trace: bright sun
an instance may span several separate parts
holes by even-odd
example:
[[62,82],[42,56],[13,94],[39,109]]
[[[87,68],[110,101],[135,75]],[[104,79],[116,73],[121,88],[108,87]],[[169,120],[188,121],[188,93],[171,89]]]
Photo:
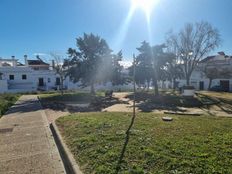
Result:
[[151,15],[149,14],[151,13],[153,8],[155,4],[158,0],[131,0],[132,4],[132,7],[135,9],[139,8],[143,10],[147,15]]

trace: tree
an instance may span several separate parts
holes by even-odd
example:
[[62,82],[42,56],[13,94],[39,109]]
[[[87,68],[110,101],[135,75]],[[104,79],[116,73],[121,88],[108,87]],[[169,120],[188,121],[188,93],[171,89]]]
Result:
[[207,22],[199,22],[201,23],[196,23],[194,24],[190,23],[185,25],[185,26],[178,34],[171,32],[167,35],[167,43],[169,48],[171,48],[175,55],[177,55],[183,65],[183,70],[186,80],[187,85],[191,84],[190,83],[190,78],[193,71],[196,67],[202,58],[219,46],[221,39],[220,40],[220,35],[217,29],[213,27]]
[[232,77],[232,73],[229,69],[223,68],[225,69],[220,69],[217,67],[211,67],[205,66],[203,70],[203,71],[205,75],[209,80],[208,91],[211,87],[212,82],[214,79],[223,78],[230,78]]
[[152,61],[153,75],[152,79],[155,91],[155,95],[157,95],[159,94],[158,89],[158,81],[160,80],[164,80],[165,75],[164,72],[166,71],[168,63],[170,58],[170,54],[166,52],[164,52],[164,49],[167,47],[163,44],[159,45],[156,45],[152,47]]
[[211,86],[213,79],[215,79],[219,77],[219,73],[217,68],[209,68],[205,67],[203,71],[205,75],[209,80],[208,91],[211,87]]
[[183,73],[181,65],[178,60],[176,55],[172,53],[169,53],[169,59],[167,64],[167,68],[165,72],[166,72],[167,79],[171,81],[173,85],[172,88],[175,89],[176,87],[176,79],[181,78],[183,77]]
[[95,84],[100,83],[111,81],[113,85],[123,84],[124,80],[121,73],[123,67],[119,63],[122,59],[122,51],[116,54],[113,54],[106,41],[98,36],[92,34],[85,34],[84,32],[84,36],[77,38],[77,44],[78,50],[70,48],[68,49],[68,53],[70,60],[70,67],[68,73],[72,81],[76,82],[80,81],[83,87],[90,86],[91,88],[91,93],[94,94],[95,92]]
[[140,47],[136,49],[141,53],[135,58],[136,64],[136,68],[135,70],[136,72],[135,76],[136,82],[138,78],[139,79],[141,84],[147,84],[147,88],[149,91],[149,87],[153,76],[152,57],[152,48],[148,42],[144,41]]
[[60,55],[53,53],[52,53],[50,54],[53,59],[54,63],[53,67],[56,72],[56,74],[58,74],[60,78],[60,89],[62,96],[64,92],[63,90],[64,88],[64,81],[66,77],[67,70],[66,66],[67,68],[67,63],[66,65],[67,59],[62,58]]
[[[159,45],[151,46],[148,42],[144,41],[141,46],[136,49],[140,52],[139,53],[136,58],[136,70],[135,79],[136,83],[144,85],[147,81],[148,88],[149,90],[149,85],[151,81],[154,87],[155,92],[155,96],[159,94],[158,89],[158,81],[160,80],[164,80],[166,77],[165,72],[167,68],[168,62],[170,58],[170,54],[165,52],[164,49],[167,47],[163,44]],[[129,68],[132,70],[133,68],[134,67]]]
[[123,66],[119,64],[121,63],[118,62],[122,61],[123,55],[122,56],[122,51],[118,52],[117,54],[113,55],[112,62],[113,60],[112,65],[112,72],[111,79],[112,85],[120,85],[124,84],[126,80],[122,75]]
[[119,78],[120,68],[117,63],[122,57],[122,53],[120,52],[116,55],[112,54],[112,50],[109,47],[106,41],[98,36],[92,34],[85,34],[84,32],[84,36],[77,38],[77,46],[78,50],[70,48],[68,50],[68,54],[70,59],[70,66],[68,74],[73,81],[76,82],[80,81],[83,87],[90,86],[91,88],[91,93],[94,94],[95,92],[95,87],[94,87],[96,83],[100,83],[112,80],[112,73],[114,75],[113,82],[114,84],[119,83]]
[[144,67],[140,65],[131,65],[133,66],[129,67],[129,76],[132,77],[133,77],[133,72],[135,67],[136,74],[135,75],[135,83],[139,86],[137,87],[145,89],[147,86],[147,90],[149,90],[149,86],[151,81],[151,77],[149,80],[148,71],[149,71],[148,68]]

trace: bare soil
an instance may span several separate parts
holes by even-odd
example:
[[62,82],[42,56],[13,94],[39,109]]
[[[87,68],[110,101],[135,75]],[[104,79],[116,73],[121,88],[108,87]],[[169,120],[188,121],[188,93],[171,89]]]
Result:
[[[217,101],[216,103],[212,104],[208,104],[201,106],[197,107],[197,105],[190,107],[184,107],[185,105],[183,102],[183,106],[173,104],[171,107],[162,103],[166,99],[161,98],[160,102],[158,97],[157,101],[149,102],[142,100],[136,99],[136,112],[150,112],[162,114],[165,112],[177,112],[189,114],[197,114],[206,115],[219,116],[232,117],[232,94],[230,93],[203,92],[199,94],[204,95],[214,102]],[[45,111],[47,115],[49,122],[54,122],[57,118],[68,115],[72,113],[79,112],[90,112],[94,111],[111,112],[133,112],[133,93],[129,92],[114,92],[112,100],[106,100],[98,101],[95,105],[100,107],[94,108],[87,107],[90,103],[83,104],[79,104],[75,102],[71,102],[60,104],[52,104],[52,107],[46,107],[50,104],[45,102]],[[147,96],[141,96],[146,98]],[[169,104],[173,102],[169,101]]]
[[[202,107],[178,107],[178,112],[181,112],[195,114],[209,115],[216,116],[221,116],[232,117],[232,106],[231,104],[220,101],[220,103],[211,105],[209,105]],[[114,93],[114,98],[116,98],[121,101],[128,102],[126,103],[116,104],[106,108],[101,111],[110,112],[132,112],[133,101],[128,98],[127,96],[133,93],[129,93],[123,92],[125,93]],[[221,96],[220,93],[208,92],[206,92],[202,93],[211,96],[209,97],[225,98],[226,95],[227,97],[227,99],[232,101],[232,94],[224,94],[224,92]],[[176,107],[175,109],[170,108],[166,108],[166,110],[165,107],[162,109],[155,109],[151,111],[155,113],[160,113],[176,111]],[[144,102],[136,102],[136,105],[142,104]],[[136,109],[137,111],[141,111],[137,106]]]

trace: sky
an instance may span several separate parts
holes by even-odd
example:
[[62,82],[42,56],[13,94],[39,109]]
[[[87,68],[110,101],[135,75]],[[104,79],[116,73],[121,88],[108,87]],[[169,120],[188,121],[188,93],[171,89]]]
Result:
[[232,20],[231,18],[232,0],[160,0],[153,9],[150,18],[150,26],[148,27],[145,13],[141,9],[137,9],[128,21],[129,12],[131,8],[131,0],[0,0],[0,57],[7,58],[14,56],[22,61],[23,55],[27,54],[30,58],[34,58],[36,54],[41,54],[41,57],[48,61],[50,60],[49,53],[53,52],[66,56],[67,49],[71,47],[76,49],[76,38],[83,36],[83,33],[92,33],[100,36],[105,39],[111,48],[115,53],[122,50],[125,62],[131,60],[133,54],[137,54],[136,48],[140,46],[141,42],[145,40],[153,43],[151,44],[162,44],[165,40],[166,33],[171,30],[178,31],[188,22],[195,23],[195,22],[206,21],[210,23],[219,30],[222,40],[222,45],[211,54],[215,54],[219,51],[224,51],[227,55],[232,55]]

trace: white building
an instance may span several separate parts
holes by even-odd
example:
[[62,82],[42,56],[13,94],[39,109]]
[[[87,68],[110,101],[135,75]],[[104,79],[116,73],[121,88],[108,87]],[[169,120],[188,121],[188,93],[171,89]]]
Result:
[[[53,66],[51,66],[38,57],[34,60],[29,60],[25,54],[24,58],[25,60],[25,64],[21,64],[13,55],[11,59],[4,59],[0,58],[0,93],[8,93],[27,92],[31,92],[40,90],[44,91],[55,90],[59,88],[61,83],[59,75],[53,70]],[[125,85],[113,86],[111,82],[106,82],[108,83],[96,85],[97,90],[105,89],[122,90],[132,89],[132,84]],[[80,83],[73,83],[67,76],[64,82],[64,88],[69,90],[82,89]],[[84,88],[87,90],[90,88]]]
[[44,62],[38,57],[37,56],[37,60],[28,60],[26,55],[24,56],[25,60],[25,64],[24,65],[18,62],[18,61],[13,55],[11,59],[1,59],[0,57],[0,93],[6,93],[27,92],[31,92],[39,90],[49,90],[57,88],[60,84],[60,80],[59,75],[57,75],[55,71],[50,67],[50,65]]
[[[223,52],[219,52],[218,55],[212,56],[207,57],[201,61],[196,69],[194,70],[190,79],[190,84],[196,88],[198,90],[208,90],[209,84],[209,78],[207,78],[204,72],[205,67],[206,68],[211,69],[215,68],[221,71],[225,70],[230,71],[231,75],[227,77],[222,75],[220,75],[222,76],[212,80],[211,88],[212,87],[217,86],[221,86],[224,90],[225,91],[232,91],[232,56],[228,56]],[[186,80],[179,80],[179,82],[178,86],[182,86],[186,84]]]

